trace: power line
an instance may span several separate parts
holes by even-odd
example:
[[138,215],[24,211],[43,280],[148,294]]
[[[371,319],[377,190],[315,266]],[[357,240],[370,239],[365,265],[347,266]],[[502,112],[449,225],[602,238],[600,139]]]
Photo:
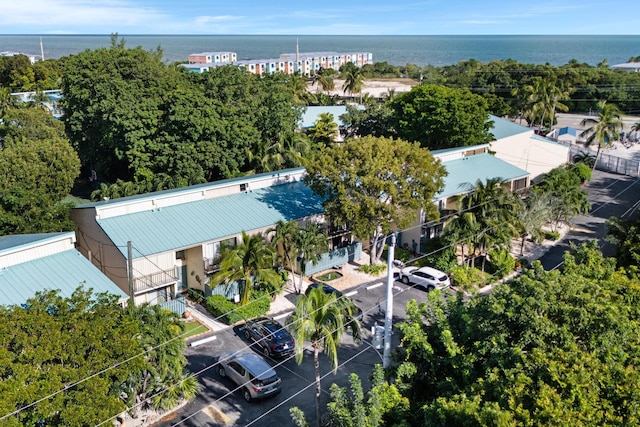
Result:
[[[48,399],[62,392],[67,391],[76,386],[96,376],[115,368],[136,358],[144,355],[163,346],[176,339],[180,338],[185,334],[181,334],[148,350],[133,356],[122,362],[116,363],[104,369],[74,383],[60,390],[42,398],[13,412],[0,417],[1,420],[18,413],[31,407],[36,404]],[[462,242],[462,238],[460,241],[454,242],[444,247],[427,254],[424,254],[420,257],[412,261],[414,262],[428,256],[432,255],[449,248]],[[465,209],[464,211],[471,209],[496,200],[497,199],[492,199]],[[403,229],[398,232],[400,232],[424,226],[424,224],[420,224],[420,225]],[[477,235],[478,235],[496,227],[495,226],[480,231]],[[272,298],[272,294],[266,294],[259,298]],[[459,211],[448,216],[459,215]],[[375,306],[368,309],[366,312],[372,311]],[[169,387],[169,388],[160,392],[165,392],[173,387]],[[136,249],[140,254],[146,258],[146,256]],[[259,300],[254,300],[249,303],[257,302]],[[218,320],[223,316],[220,316],[215,319]],[[250,345],[244,348],[250,348]],[[155,263],[154,265],[159,268]],[[437,225],[438,223],[433,224]]]

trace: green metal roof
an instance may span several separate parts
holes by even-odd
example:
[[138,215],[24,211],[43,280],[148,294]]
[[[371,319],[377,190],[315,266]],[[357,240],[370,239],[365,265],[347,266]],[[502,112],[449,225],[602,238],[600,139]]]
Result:
[[528,176],[529,172],[514,166],[488,153],[484,153],[441,163],[446,169],[448,174],[444,179],[445,185],[443,191],[435,196],[435,199],[440,199],[467,193],[475,188],[475,184],[479,180],[486,184],[488,179],[495,178],[501,178],[504,180],[512,180],[522,178]]
[[10,252],[15,251],[16,248],[24,246],[24,247],[31,246],[50,240],[58,240],[61,236],[66,234],[73,235],[73,232],[59,232],[55,233],[24,234],[0,236],[0,256],[5,252]]
[[124,197],[118,198],[113,200],[85,203],[75,206],[74,209],[91,209],[107,204],[111,205],[128,204],[132,201],[136,201],[150,199],[155,199],[162,196],[173,195],[177,195],[191,193],[198,190],[207,190],[226,187],[235,183],[249,183],[261,180],[267,177],[280,177],[305,171],[303,167],[298,167],[252,175],[247,175],[239,177],[221,180],[183,187]]
[[299,219],[324,212],[321,199],[301,182],[292,182],[226,196],[175,205],[152,210],[102,219],[97,222],[126,258],[127,254],[126,243],[131,240],[134,250],[133,257],[137,258],[143,255],[148,255],[186,248],[240,233],[270,226],[281,220]]
[[69,298],[78,286],[83,285],[86,289],[91,288],[97,293],[106,292],[117,295],[122,299],[128,298],[125,293],[75,249],[71,249],[66,251],[8,267],[0,268],[0,305],[22,305],[30,298],[34,297],[36,292],[47,290],[60,290],[60,295]]
[[489,130],[493,135],[495,140],[499,140],[508,137],[532,131],[532,129],[512,122],[509,120],[504,119],[493,115],[489,115],[489,120],[494,122],[492,129]]

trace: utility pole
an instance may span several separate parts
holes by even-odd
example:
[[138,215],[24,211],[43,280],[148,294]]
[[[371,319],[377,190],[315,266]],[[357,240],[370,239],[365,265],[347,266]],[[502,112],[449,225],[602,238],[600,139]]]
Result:
[[127,245],[127,251],[128,279],[129,291],[130,301],[129,303],[132,309],[135,306],[134,295],[134,286],[133,273],[132,250],[132,242],[128,240]]
[[391,335],[393,311],[393,280],[394,282],[393,266],[394,254],[396,242],[396,234],[392,233],[389,238],[387,268],[387,279],[386,294],[387,294],[386,303],[384,333],[383,368],[387,368],[389,365],[391,346]]

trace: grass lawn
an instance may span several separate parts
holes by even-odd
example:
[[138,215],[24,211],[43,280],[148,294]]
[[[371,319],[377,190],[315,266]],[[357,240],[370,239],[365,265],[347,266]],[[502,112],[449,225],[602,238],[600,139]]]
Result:
[[208,328],[204,326],[200,323],[196,321],[192,321],[190,322],[185,322],[185,326],[184,337],[186,339],[191,337],[208,331]]

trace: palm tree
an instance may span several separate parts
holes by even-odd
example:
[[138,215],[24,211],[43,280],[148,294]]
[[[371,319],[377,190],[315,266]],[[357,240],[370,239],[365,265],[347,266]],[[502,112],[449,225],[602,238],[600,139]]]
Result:
[[320,76],[319,81],[319,83],[322,88],[322,90],[328,94],[335,89],[335,84],[334,80],[332,76],[326,73],[324,73]]
[[531,192],[526,199],[520,201],[520,205],[518,210],[516,210],[517,226],[520,233],[521,239],[520,256],[524,255],[524,247],[526,239],[529,235],[535,243],[539,243],[543,241],[545,236],[543,226],[550,222],[552,218],[551,202],[551,198],[548,194],[540,192]]
[[345,76],[345,80],[342,88],[344,93],[357,94],[361,94],[362,89],[364,84],[364,79],[360,68],[354,66],[349,68]]
[[[277,249],[281,248],[283,254],[285,267],[290,269],[292,272],[296,269],[293,261],[298,249],[296,245],[297,236],[300,232],[300,228],[296,221],[292,220],[287,221],[279,220],[276,224],[275,228],[269,230],[268,233],[275,232],[271,242]],[[294,275],[293,283],[296,293],[300,293],[300,289],[296,285],[295,277]]]
[[555,121],[555,115],[556,111],[568,111],[568,107],[560,101],[562,101],[570,99],[571,88],[565,88],[561,85],[559,85],[556,77],[533,77],[531,85],[524,85],[522,92],[524,96],[526,108],[526,115],[530,125],[534,125],[539,118],[539,128],[545,127],[550,130]]
[[212,286],[223,283],[239,282],[241,287],[241,305],[246,305],[249,301],[251,293],[258,284],[267,287],[276,292],[282,288],[283,280],[274,268],[276,254],[272,246],[266,244],[261,234],[249,235],[243,231],[240,246],[223,248],[220,271],[211,278],[210,282]]
[[295,245],[297,252],[297,258],[300,264],[300,280],[299,289],[302,288],[303,279],[306,275],[306,264],[309,262],[316,264],[320,258],[320,255],[328,251],[328,237],[326,231],[317,223],[311,222],[300,228],[295,240]]
[[177,339],[184,331],[184,326],[177,314],[158,305],[143,304],[137,307],[130,307],[131,316],[139,323],[140,331],[137,336],[138,340],[145,351],[144,363],[145,367],[142,371],[133,373],[129,380],[126,396],[130,400],[135,396],[139,402],[146,401],[150,397],[151,406],[156,409],[165,409],[173,407],[182,399],[193,399],[200,388],[196,378],[184,371],[187,362],[184,352],[185,343],[183,339]]
[[320,144],[329,145],[338,137],[338,126],[334,120],[334,116],[330,113],[321,113],[319,117],[315,122],[313,128],[309,129],[309,135],[313,142]]
[[461,261],[466,264],[465,251],[465,246],[468,247],[470,252],[473,239],[479,230],[479,226],[473,213],[460,209],[457,213],[452,216],[450,220],[446,222],[443,232],[443,238],[447,241],[456,242],[456,247],[460,245]]
[[337,349],[348,326],[355,341],[360,341],[360,323],[352,317],[352,306],[345,298],[339,298],[333,293],[324,293],[321,288],[314,288],[306,295],[300,295],[296,301],[296,306],[289,327],[295,340],[296,359],[298,364],[302,363],[305,347],[305,342],[310,342],[313,351],[316,386],[316,422],[318,427],[320,426],[320,408],[321,388],[319,362],[319,355],[320,349],[327,355],[333,367],[334,373],[337,372],[338,362]]
[[596,161],[594,163],[593,169],[595,169],[600,153],[601,149],[606,148],[612,145],[614,140],[619,139],[618,129],[622,129],[623,123],[620,110],[616,105],[606,103],[606,101],[600,101],[598,104],[598,119],[590,117],[584,118],[581,122],[581,126],[590,126],[579,135],[582,137],[587,137],[584,147],[588,147],[594,143],[597,143]]
[[[484,183],[480,180],[476,182],[474,190],[461,199],[460,206],[461,211],[471,214],[475,217],[474,223],[477,224],[477,232],[473,238],[474,254],[479,251],[480,255],[485,255],[492,246],[510,247],[512,237],[518,234],[515,225],[514,214],[517,209],[517,202],[515,197],[506,186],[502,178],[491,178]],[[483,271],[485,263],[486,255],[483,259]]]

